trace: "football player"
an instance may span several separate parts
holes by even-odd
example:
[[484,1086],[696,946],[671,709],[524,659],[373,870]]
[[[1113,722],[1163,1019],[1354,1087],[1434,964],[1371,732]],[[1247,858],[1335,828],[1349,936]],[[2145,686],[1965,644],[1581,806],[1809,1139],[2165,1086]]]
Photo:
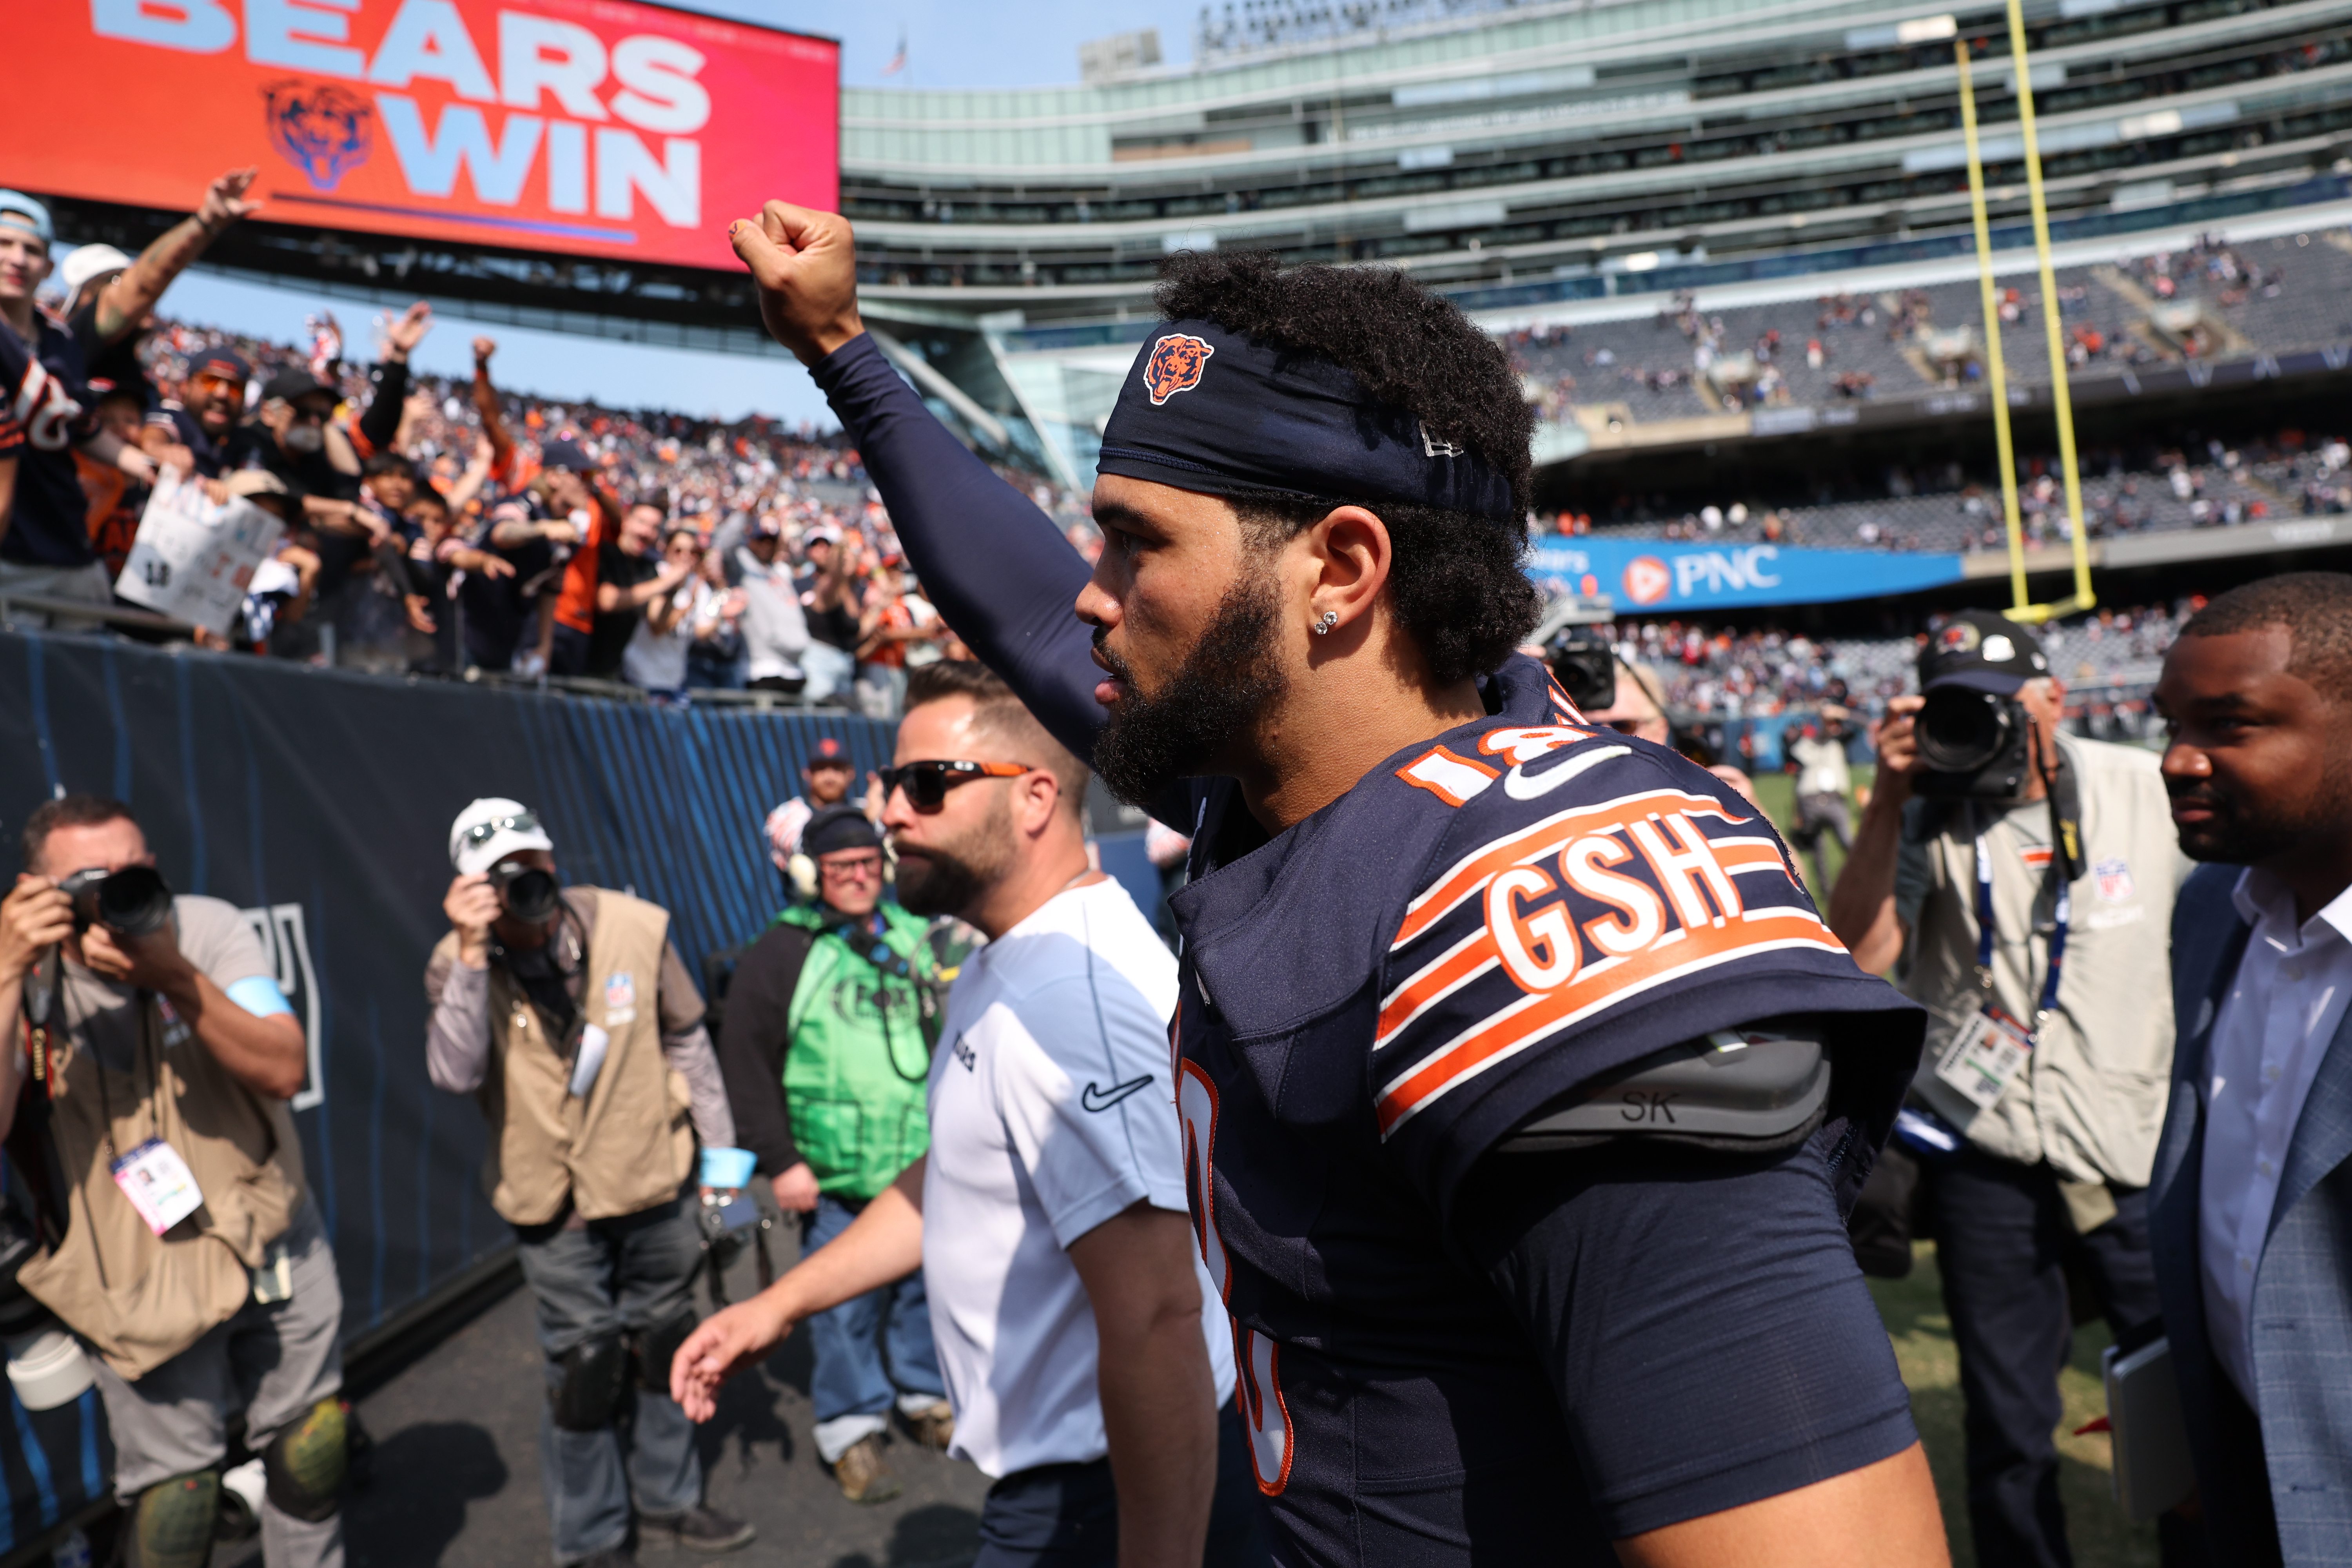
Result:
[[[1162,270],[1160,311],[1104,428],[1092,509],[1107,542],[1091,574],[1051,523],[934,420],[860,326],[848,224],[775,202],[731,230],[773,334],[811,367],[873,475],[907,550],[950,624],[1115,791],[1192,836],[1191,882],[1173,900],[1184,945],[1174,1040],[1196,1236],[1232,1317],[1258,1479],[1286,1563],[1942,1563],[1945,1540],[1904,1387],[1842,1227],[1918,1059],[1921,1016],[1853,963],[1792,876],[1786,849],[1751,805],[1667,749],[1587,724],[1538,662],[1515,655],[1540,607],[1524,572],[1532,417],[1501,350],[1450,305],[1386,268],[1281,268],[1265,255],[1180,254]],[[674,1374],[713,1382],[766,1348],[749,1331]]]

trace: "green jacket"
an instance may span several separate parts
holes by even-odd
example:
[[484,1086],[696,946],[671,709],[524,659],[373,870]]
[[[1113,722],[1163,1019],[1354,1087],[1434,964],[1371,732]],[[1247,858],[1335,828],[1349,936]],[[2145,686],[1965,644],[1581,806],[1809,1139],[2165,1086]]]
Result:
[[790,1004],[782,1077],[792,1135],[824,1193],[861,1200],[873,1198],[929,1148],[926,1087],[940,1005],[938,963],[925,937],[928,922],[887,900],[877,907],[885,923],[879,941],[890,956],[879,966],[865,956],[876,939],[853,940],[830,925],[821,907],[793,906],[777,916],[777,921],[816,933]]

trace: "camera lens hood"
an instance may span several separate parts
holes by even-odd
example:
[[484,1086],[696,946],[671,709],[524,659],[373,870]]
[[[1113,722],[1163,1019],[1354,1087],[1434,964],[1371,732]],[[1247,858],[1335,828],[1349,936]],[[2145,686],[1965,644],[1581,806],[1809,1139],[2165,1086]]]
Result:
[[159,871],[147,866],[127,867],[106,877],[95,889],[95,915],[98,922],[122,935],[137,938],[162,929],[173,918],[173,893]]

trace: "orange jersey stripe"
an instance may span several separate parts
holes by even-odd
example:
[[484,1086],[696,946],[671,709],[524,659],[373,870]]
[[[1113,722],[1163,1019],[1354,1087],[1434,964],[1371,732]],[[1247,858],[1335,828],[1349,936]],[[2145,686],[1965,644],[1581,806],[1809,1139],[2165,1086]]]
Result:
[[1413,974],[1384,1002],[1376,1028],[1375,1047],[1425,1008],[1498,959],[1489,930],[1483,925],[1429,965]]
[[1747,910],[1744,918],[1723,928],[1687,928],[1670,934],[1643,952],[1587,966],[1578,978],[1553,991],[1532,993],[1523,1001],[1481,1021],[1432,1054],[1380,1094],[1375,1108],[1382,1137],[1452,1089],[1560,1029],[1647,990],[1720,964],[1777,950],[1801,947],[1833,952],[1846,951],[1811,912],[1792,909]]

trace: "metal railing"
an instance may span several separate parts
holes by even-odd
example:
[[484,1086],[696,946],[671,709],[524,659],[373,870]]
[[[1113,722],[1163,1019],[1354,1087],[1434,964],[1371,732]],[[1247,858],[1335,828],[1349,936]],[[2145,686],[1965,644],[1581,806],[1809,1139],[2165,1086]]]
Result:
[[[198,627],[192,623],[147,610],[36,595],[0,594],[0,630],[73,633],[111,628],[162,636],[166,642],[193,647]],[[329,640],[324,666],[344,674],[398,681],[446,680],[512,690],[551,691],[577,697],[631,703],[656,702],[656,695],[624,681],[583,676],[524,675],[469,667],[461,671],[378,670],[336,661]],[[762,712],[855,713],[846,702],[814,701],[803,693],[696,687],[688,693],[692,704]]]
[[46,623],[53,619],[106,625],[191,637],[197,629],[192,623],[144,610],[50,596],[0,593],[0,628],[19,629],[19,613],[29,612],[43,616],[44,626],[32,629],[79,629],[74,627],[48,627]]

